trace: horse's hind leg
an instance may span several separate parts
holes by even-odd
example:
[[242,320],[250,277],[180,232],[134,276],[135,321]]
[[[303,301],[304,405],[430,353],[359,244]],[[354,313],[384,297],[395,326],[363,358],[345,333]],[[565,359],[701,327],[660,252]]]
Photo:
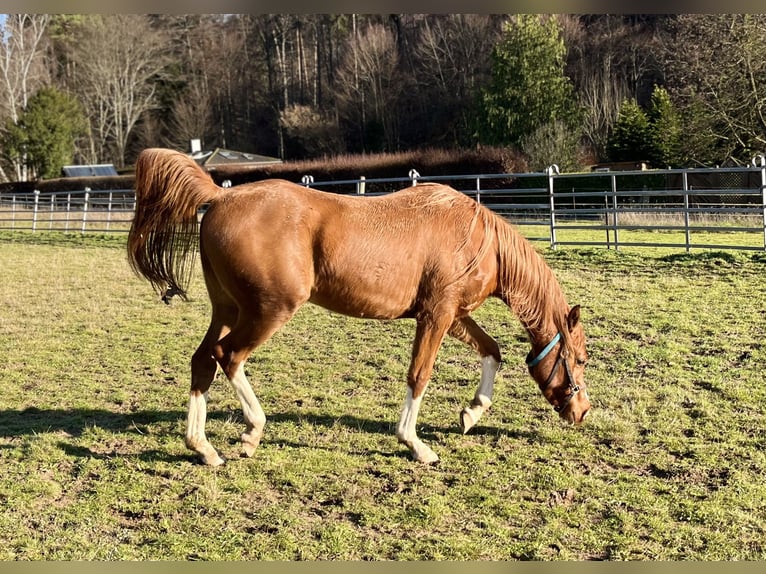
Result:
[[481,357],[482,369],[480,382],[473,399],[470,405],[462,410],[460,418],[461,428],[464,434],[474,426],[485,411],[489,409],[492,403],[494,381],[501,359],[499,347],[495,340],[490,336],[468,315],[455,321],[450,328],[449,334],[473,348]]
[[207,465],[218,466],[224,462],[209,442],[205,433],[205,426],[207,414],[207,401],[208,391],[215,377],[217,365],[213,350],[214,346],[221,337],[229,331],[227,325],[232,324],[236,318],[236,308],[227,310],[218,308],[213,311],[211,323],[206,334],[191,360],[191,388],[188,409],[185,441],[186,447],[198,453],[202,461]]
[[[203,341],[192,358],[192,385],[187,422],[186,443],[188,448],[198,453],[203,463],[213,466],[222,465],[224,461],[206,438],[205,431],[207,392],[214,378],[219,364],[235,391],[241,404],[246,430],[241,436],[245,456],[252,456],[261,439],[266,420],[265,414],[244,372],[244,364],[251,352],[270,337],[292,316],[293,312],[278,314],[268,320],[253,318],[233,309],[224,323],[218,313],[214,313],[214,318]],[[236,322],[231,330],[226,326]]]
[[267,317],[263,312],[240,311],[240,319],[230,333],[216,345],[216,359],[233,387],[240,401],[246,428],[245,432],[241,434],[241,439],[244,455],[251,457],[260,442],[266,422],[265,414],[244,372],[244,364],[254,349],[266,341],[291,318],[300,305],[286,307],[281,311],[270,311]]

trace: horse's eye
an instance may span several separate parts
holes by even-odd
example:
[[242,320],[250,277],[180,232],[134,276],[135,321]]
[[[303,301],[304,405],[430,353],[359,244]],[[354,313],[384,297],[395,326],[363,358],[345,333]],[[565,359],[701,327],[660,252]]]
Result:
[[585,365],[587,361],[583,359],[579,359],[579,357],[576,361],[577,366],[583,366]]

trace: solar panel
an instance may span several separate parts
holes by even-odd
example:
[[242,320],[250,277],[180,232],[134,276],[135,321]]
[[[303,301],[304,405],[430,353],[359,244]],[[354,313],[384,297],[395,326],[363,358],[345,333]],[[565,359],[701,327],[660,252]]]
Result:
[[76,177],[99,176],[117,176],[118,174],[113,164],[96,164],[92,165],[81,165],[65,166],[61,169],[65,177]]

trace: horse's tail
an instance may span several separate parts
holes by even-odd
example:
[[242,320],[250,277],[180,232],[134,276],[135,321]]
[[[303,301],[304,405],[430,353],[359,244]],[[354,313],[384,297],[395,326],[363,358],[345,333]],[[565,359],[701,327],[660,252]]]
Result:
[[222,188],[216,185],[212,179],[192,158],[182,153],[167,149],[151,148],[141,152],[136,163],[135,184],[136,209],[127,240],[128,259],[133,271],[145,278],[160,292],[168,290],[185,299],[193,268],[192,258],[198,243],[198,210],[201,205],[212,200],[222,192]]

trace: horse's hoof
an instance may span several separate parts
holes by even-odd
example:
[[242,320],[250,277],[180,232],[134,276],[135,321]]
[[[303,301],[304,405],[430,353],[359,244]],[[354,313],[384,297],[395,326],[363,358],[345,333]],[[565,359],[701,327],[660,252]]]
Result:
[[214,455],[208,455],[206,456],[200,455],[201,461],[204,465],[212,467],[217,467],[225,464],[225,460],[216,454]]
[[475,425],[478,420],[478,416],[474,417],[474,412],[470,408],[466,407],[461,413],[460,418],[460,424],[463,434],[466,434]]
[[439,460],[439,456],[430,449],[425,449],[418,452],[417,453],[413,452],[413,456],[414,460],[420,463],[425,464],[436,464]]
[[240,438],[242,443],[242,456],[248,458],[252,457],[254,453],[260,442],[260,437],[254,438],[247,433],[243,433]]
[[416,459],[420,464],[429,465],[434,465],[439,462],[439,457],[435,454],[432,455],[434,456],[428,456],[417,459]]

